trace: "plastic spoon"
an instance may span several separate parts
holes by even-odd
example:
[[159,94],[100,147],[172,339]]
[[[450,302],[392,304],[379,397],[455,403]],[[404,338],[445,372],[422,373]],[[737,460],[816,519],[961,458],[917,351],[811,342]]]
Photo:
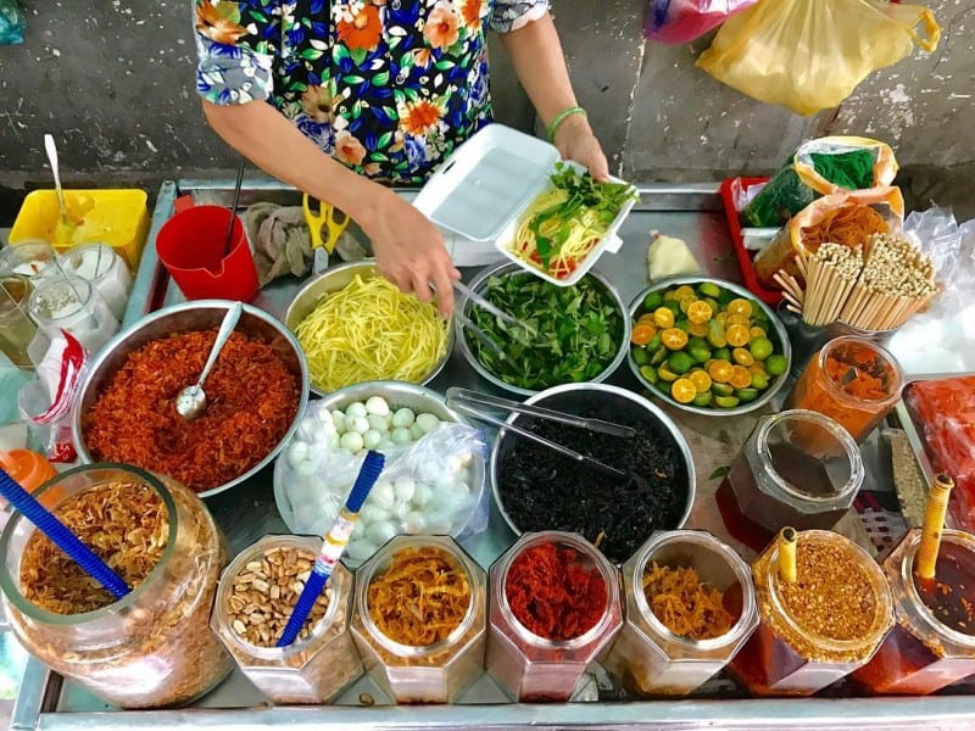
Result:
[[44,140],[45,148],[54,179],[60,214],[59,222],[54,235],[56,245],[64,246],[70,243],[71,235],[76,227],[75,223],[69,219],[60,176],[58,154],[55,141],[51,134],[44,134]]
[[218,357],[233,331],[240,317],[243,305],[239,302],[235,302],[228,310],[222,322],[216,338],[201,374],[196,384],[184,388],[177,397],[176,404],[176,410],[184,419],[191,421],[199,417],[205,411],[207,403],[203,385]]

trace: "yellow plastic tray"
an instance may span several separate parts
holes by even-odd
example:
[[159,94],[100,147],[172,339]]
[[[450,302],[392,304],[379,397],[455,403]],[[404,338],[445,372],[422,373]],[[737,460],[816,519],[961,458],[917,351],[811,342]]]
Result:
[[31,238],[49,241],[59,252],[84,243],[101,242],[114,247],[133,272],[137,269],[147,236],[150,220],[146,192],[134,189],[107,189],[103,190],[65,190],[64,195],[69,217],[78,225],[66,240],[56,240],[59,211],[56,192],[52,190],[36,190],[27,195],[19,212],[9,237],[11,245]]

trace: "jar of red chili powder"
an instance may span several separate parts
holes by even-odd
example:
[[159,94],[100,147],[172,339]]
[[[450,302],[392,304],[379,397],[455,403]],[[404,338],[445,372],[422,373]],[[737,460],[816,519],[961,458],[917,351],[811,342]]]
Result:
[[583,682],[587,671],[620,630],[622,619],[618,572],[599,550],[579,535],[557,531],[524,534],[490,569],[490,628],[486,663],[488,670],[510,694],[522,702],[568,701]]
[[755,591],[748,566],[734,550],[704,531],[680,530],[655,533],[622,567],[626,605],[626,623],[603,665],[631,691],[642,696],[677,696],[689,694],[721,670],[735,655],[757,628],[759,620]]
[[910,530],[881,563],[892,589],[896,622],[893,630],[869,663],[854,673],[853,678],[873,693],[921,695],[932,693],[975,673],[975,571],[975,536],[961,531],[947,530],[943,532],[933,579],[928,581],[918,578],[915,572],[915,562],[921,542],[922,530]]
[[785,409],[804,409],[818,412],[832,418],[847,430],[858,443],[862,442],[882,420],[899,399],[904,382],[902,370],[893,355],[876,343],[863,338],[847,336],[834,339],[813,355],[786,402]]

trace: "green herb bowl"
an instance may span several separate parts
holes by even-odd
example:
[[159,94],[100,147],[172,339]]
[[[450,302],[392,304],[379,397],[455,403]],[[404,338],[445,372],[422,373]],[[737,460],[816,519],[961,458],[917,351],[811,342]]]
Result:
[[695,275],[673,277],[662,280],[642,290],[631,303],[629,310],[629,319],[631,329],[648,294],[685,285],[693,287],[706,283],[712,283],[747,300],[762,310],[771,324],[770,332],[766,334],[772,342],[776,352],[785,356],[787,364],[784,374],[778,376],[760,396],[753,401],[729,408],[702,407],[680,403],[653,385],[640,373],[639,366],[634,359],[629,342],[626,348],[626,360],[634,376],[652,396],[683,411],[707,416],[722,417],[742,415],[759,409],[771,402],[786,383],[792,366],[792,352],[787,330],[774,311],[745,288],[725,280]]
[[[622,338],[615,356],[601,374],[583,383],[598,383],[606,380],[617,370],[629,353],[630,329],[630,319],[627,315],[626,306],[618,291],[602,274],[591,270],[586,275],[594,280],[609,297],[622,316],[623,324]],[[456,346],[460,349],[470,366],[485,379],[497,387],[522,396],[531,396],[542,391],[522,388],[508,383],[484,366],[477,358],[468,343],[464,325],[464,318],[455,317],[454,322]],[[484,294],[489,279],[498,276],[502,277],[518,275],[532,276],[519,264],[504,262],[496,265],[488,266],[476,276],[469,286],[477,294]],[[464,315],[468,315],[476,306],[468,300],[461,298],[460,303]]]

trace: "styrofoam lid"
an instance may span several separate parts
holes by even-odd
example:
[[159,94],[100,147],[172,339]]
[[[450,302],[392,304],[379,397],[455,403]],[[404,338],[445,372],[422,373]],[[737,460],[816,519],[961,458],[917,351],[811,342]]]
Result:
[[491,124],[479,131],[457,149],[438,169],[423,187],[413,202],[431,221],[443,228],[475,241],[488,241],[496,239],[511,221],[521,215],[544,188],[547,180],[560,156],[556,148],[544,141],[500,124]]

